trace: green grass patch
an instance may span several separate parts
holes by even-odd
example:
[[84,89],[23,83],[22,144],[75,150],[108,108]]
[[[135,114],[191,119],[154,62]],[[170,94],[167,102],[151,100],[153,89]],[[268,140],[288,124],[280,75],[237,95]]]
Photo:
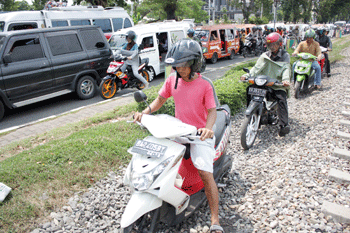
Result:
[[[129,124],[124,121],[120,121],[115,123],[109,123],[101,124],[78,130],[65,137],[39,145],[32,149],[24,151],[1,162],[0,165],[0,176],[2,182],[13,188],[10,195],[4,202],[0,204],[0,229],[6,231],[23,232],[34,226],[36,218],[42,217],[44,213],[48,214],[61,206],[74,192],[86,189],[101,178],[105,176],[107,172],[118,169],[120,165],[127,163],[130,159],[130,155],[126,149],[130,148],[137,138],[143,138],[149,134],[146,130],[142,130],[137,125]],[[50,198],[46,200],[42,200],[43,193],[46,193]]]

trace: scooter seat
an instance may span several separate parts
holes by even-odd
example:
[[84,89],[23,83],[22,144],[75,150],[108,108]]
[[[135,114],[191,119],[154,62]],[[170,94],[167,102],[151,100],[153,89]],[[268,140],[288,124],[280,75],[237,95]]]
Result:
[[215,147],[219,144],[226,128],[226,127],[230,122],[230,110],[228,106],[226,105],[220,106],[222,107],[217,108],[217,118],[215,124],[214,130],[215,140]]

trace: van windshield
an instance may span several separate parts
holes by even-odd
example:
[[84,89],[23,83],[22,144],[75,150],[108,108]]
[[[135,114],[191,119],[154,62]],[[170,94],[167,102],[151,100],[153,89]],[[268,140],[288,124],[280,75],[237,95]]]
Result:
[[118,48],[122,46],[123,44],[127,43],[126,36],[125,34],[117,34],[115,35],[114,35],[110,38],[108,42],[109,42],[110,47],[114,48]]
[[1,21],[0,22],[0,32],[4,32],[4,30],[5,22]]
[[199,38],[201,41],[208,41],[209,35],[209,31],[207,30],[196,30],[195,33],[195,37]]

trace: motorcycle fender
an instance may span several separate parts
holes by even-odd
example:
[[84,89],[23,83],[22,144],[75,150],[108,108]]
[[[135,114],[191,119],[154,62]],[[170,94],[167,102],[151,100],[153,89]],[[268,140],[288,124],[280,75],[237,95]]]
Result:
[[252,101],[250,101],[250,103],[245,112],[246,117],[247,116],[251,115],[251,113],[257,109],[261,104],[260,102]]
[[115,77],[112,77],[109,75],[105,76],[101,81],[101,82],[111,78],[112,79]]
[[305,75],[297,75],[296,78],[296,80],[300,82],[304,80],[305,80]]
[[125,209],[121,219],[121,228],[125,228],[132,224],[133,223],[142,216],[147,213],[155,209],[159,208],[162,204],[162,200],[160,200],[157,196],[147,193],[133,193]]

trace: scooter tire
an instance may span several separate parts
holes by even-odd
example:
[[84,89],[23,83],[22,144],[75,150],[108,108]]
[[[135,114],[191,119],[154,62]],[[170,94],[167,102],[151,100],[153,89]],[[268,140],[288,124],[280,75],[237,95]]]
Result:
[[158,223],[157,225],[159,218],[160,208],[158,208],[154,210],[145,214],[138,219],[133,223],[127,227],[122,229],[122,233],[141,233],[145,232],[150,233],[155,233],[157,229],[156,230]]
[[300,81],[296,81],[295,84],[295,89],[294,96],[296,99],[300,98],[301,92],[301,83]]
[[242,147],[246,150],[250,149],[253,145],[257,135],[260,123],[260,120],[258,120],[259,116],[258,115],[257,110],[253,112],[248,116],[246,116],[243,122],[241,129],[241,143]]
[[111,78],[107,78],[109,79],[103,79],[99,86],[99,92],[100,96],[104,99],[110,99],[114,97],[118,90],[116,82]]

